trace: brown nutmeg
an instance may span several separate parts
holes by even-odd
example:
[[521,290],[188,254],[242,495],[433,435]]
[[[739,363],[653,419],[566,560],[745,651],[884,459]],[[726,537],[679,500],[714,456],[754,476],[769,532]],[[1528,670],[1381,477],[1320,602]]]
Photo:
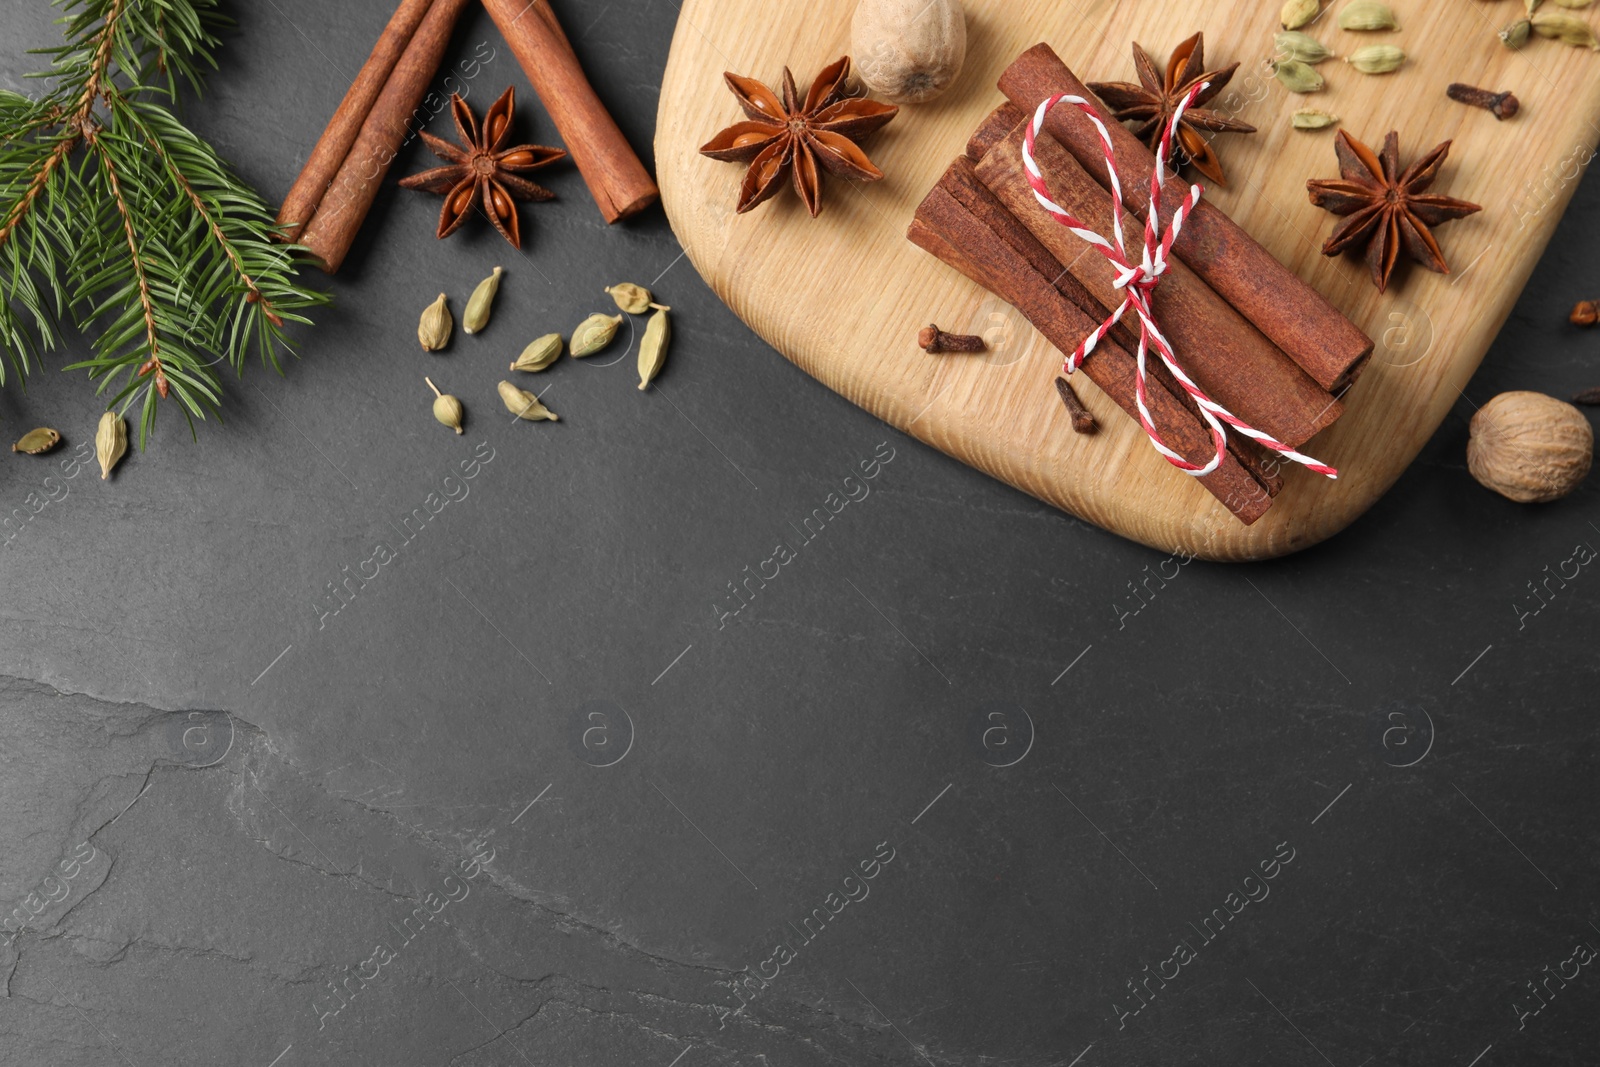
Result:
[[1477,481],[1511,500],[1523,503],[1541,503],[1560,499],[1574,491],[1590,471],[1593,455],[1593,431],[1586,417],[1576,407],[1549,396],[1527,391],[1501,393],[1480,409],[1471,420],[1467,456],[1469,470]]

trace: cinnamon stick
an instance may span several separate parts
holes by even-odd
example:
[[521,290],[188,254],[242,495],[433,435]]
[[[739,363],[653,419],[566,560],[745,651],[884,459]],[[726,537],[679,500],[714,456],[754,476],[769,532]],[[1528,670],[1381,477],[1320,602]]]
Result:
[[[1299,446],[1340,418],[1342,406],[1179,260],[1173,260],[1151,298],[1156,317],[1189,374],[1207,393],[1239,417],[1291,446]],[[976,175],[1010,211],[1094,297],[1103,316],[1122,302],[1123,294],[1114,287],[1114,269],[1105,257],[1043,210],[1031,189],[1023,161],[1024,127],[1020,126],[994,146],[976,167]],[[1035,156],[1053,199],[1077,216],[1088,229],[1110,237],[1114,230],[1112,198],[1055,139],[1043,134],[1036,139]],[[1138,241],[1140,228],[1135,228],[1129,239]]]
[[588,81],[547,0],[484,0],[484,4],[539,96],[608,224],[644,211],[660,197],[657,186]]
[[394,66],[316,210],[301,232],[300,239],[329,273],[336,273],[350,250],[394,158],[411,133],[425,122],[416,114],[429,85],[438,70],[455,25],[468,0],[434,0]]
[[985,118],[968,143],[966,151],[967,157],[974,162],[978,161],[1018,126],[1028,119],[1028,115],[1009,101],[1005,101]]
[[[1374,343],[1323,297],[1282,264],[1215,205],[1203,200],[1189,216],[1173,250],[1188,266],[1330,393],[1339,393],[1355,380],[1371,356]],[[1062,92],[1094,101],[1094,97],[1047,44],[1038,44],[1020,57],[1001,75],[999,87],[1015,106],[1031,114],[1045,99]],[[1155,156],[1123,125],[1110,119],[1101,107],[1100,116],[1111,134],[1126,204],[1143,219],[1147,211]],[[1107,182],[1103,147],[1094,126],[1078,107],[1063,105],[1051,110],[1044,126],[1102,186]],[[1166,226],[1189,186],[1174,175],[1164,185],[1162,225]]]
[[276,221],[284,228],[283,240],[296,241],[303,228],[312,217],[348,155],[375,103],[400,59],[435,0],[403,0],[386,27],[325,129],[280,208]]
[[[1070,351],[1094,322],[1058,292],[1048,278],[1038,273],[1028,259],[977,219],[943,187],[934,188],[920,206],[907,236],[915,243],[1017,307],[1058,349]],[[1210,456],[1210,436],[1159,382],[1147,383],[1147,406],[1171,447],[1190,460],[1204,462]],[[1216,471],[1198,480],[1244,523],[1251,524],[1269,509],[1273,499],[1231,454]],[[1136,367],[1131,355],[1107,339],[1084,366],[1084,373],[1132,417],[1138,418],[1135,396]]]

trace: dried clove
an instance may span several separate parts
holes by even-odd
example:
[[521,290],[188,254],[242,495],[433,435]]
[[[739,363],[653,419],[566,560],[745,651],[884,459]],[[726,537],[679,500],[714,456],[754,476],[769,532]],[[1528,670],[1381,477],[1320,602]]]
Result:
[[1572,403],[1584,406],[1600,406],[1600,388],[1592,388],[1579,393],[1572,398]]
[[1074,431],[1079,434],[1093,434],[1098,430],[1098,424],[1092,413],[1084,406],[1067,379],[1059,376],[1055,381],[1058,392],[1071,418]]
[[1446,89],[1449,98],[1458,102],[1490,111],[1499,121],[1514,117],[1520,110],[1520,102],[1511,91],[1496,93],[1461,83],[1453,83]]
[[920,331],[918,344],[926,352],[935,354],[944,353],[971,353],[985,351],[987,346],[981,337],[970,335],[961,335],[946,333],[933,323]]

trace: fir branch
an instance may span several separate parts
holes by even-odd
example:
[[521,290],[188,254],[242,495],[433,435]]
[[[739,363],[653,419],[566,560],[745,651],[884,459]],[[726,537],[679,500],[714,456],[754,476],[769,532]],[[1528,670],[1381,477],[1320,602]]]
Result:
[[[64,12],[66,43],[49,51],[54,89],[40,101],[0,91],[0,342],[20,376],[32,371],[32,357],[61,343],[58,323],[65,316],[91,340],[91,355],[64,369],[84,369],[121,411],[139,405],[142,446],[162,400],[173,399],[190,422],[219,411],[223,392],[214,365],[226,361],[241,375],[250,348],[280,373],[279,350],[294,352],[287,324],[309,322],[303,311],[327,302],[326,294],[301,286],[295,277],[303,249],[282,243],[269,206],[156,98],[175,99],[179,79],[199,91],[201,68],[215,65],[216,31],[226,24],[214,0],[53,0]],[[82,148],[81,163],[68,164]]]

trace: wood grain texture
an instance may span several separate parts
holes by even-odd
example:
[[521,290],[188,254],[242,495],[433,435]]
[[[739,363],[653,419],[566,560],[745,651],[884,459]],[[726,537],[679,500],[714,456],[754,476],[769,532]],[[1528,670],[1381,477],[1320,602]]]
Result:
[[[1385,77],[1363,76],[1335,58],[1322,65],[1329,90],[1306,98],[1287,93],[1262,68],[1277,27],[1279,0],[967,0],[970,52],[961,78],[939,101],[910,107],[865,146],[888,177],[868,186],[829,179],[822,216],[814,222],[788,192],[745,217],[733,213],[742,169],[699,156],[697,147],[740,116],[719,75],[729,69],[776,85],[786,64],[803,83],[848,49],[853,0],[684,0],[661,95],[656,153],[664,204],[676,233],[700,273],[727,304],[788,359],[856,404],[955,458],[1104,528],[1154,547],[1219,560],[1265,559],[1301,550],[1346,528],[1394,484],[1458,399],[1528,279],[1600,138],[1600,55],[1535,38],[1520,53],[1505,49],[1494,33],[1523,10],[1512,2],[1391,0],[1402,28],[1397,34],[1353,34],[1336,29],[1333,6],[1310,31],[1342,56],[1367,43],[1397,43],[1413,57],[1401,71]],[[1373,364],[1344,398],[1347,415],[1305,449],[1343,471],[1335,483],[1293,468],[1273,508],[1250,528],[1154,452],[1135,424],[1081,375],[1073,383],[1102,426],[1095,436],[1074,435],[1052,385],[1062,356],[1009,306],[905,240],[914,209],[1001,98],[994,83],[1009,61],[1038,41],[1048,41],[1083,80],[1133,80],[1129,42],[1136,39],[1161,59],[1194,30],[1205,31],[1208,65],[1244,64],[1216,105],[1261,129],[1255,135],[1223,135],[1216,141],[1231,183],[1206,195],[1379,342]],[[1333,218],[1308,203],[1305,181],[1337,174],[1331,133],[1291,130],[1288,116],[1301,105],[1334,111],[1352,135],[1372,145],[1396,128],[1406,163],[1446,138],[1455,143],[1435,190],[1483,204],[1486,211],[1437,230],[1455,273],[1447,277],[1403,266],[1387,294],[1377,294],[1359,261],[1320,255]],[[1445,88],[1453,80],[1518,92],[1523,113],[1508,123],[1446,99]],[[989,337],[992,351],[977,357],[928,356],[916,346],[917,331],[928,322]]]

